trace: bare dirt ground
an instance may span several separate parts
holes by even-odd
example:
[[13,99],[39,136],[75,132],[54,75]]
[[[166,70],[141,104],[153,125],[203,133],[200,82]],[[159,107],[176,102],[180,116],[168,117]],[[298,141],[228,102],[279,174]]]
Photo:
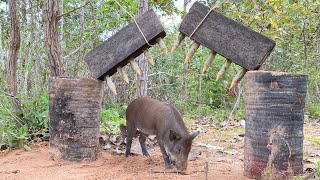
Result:
[[[249,179],[244,176],[243,160],[244,132],[244,127],[237,122],[232,122],[222,129],[218,128],[211,124],[202,123],[194,126],[202,128],[202,133],[194,142],[188,165],[189,175],[184,175],[165,172],[162,156],[157,145],[152,145],[149,142],[151,158],[144,157],[140,155],[136,155],[126,158],[122,155],[123,150],[119,149],[117,153],[113,148],[106,150],[101,149],[98,160],[93,162],[87,162],[75,163],[60,161],[54,161],[50,159],[48,151],[48,143],[44,142],[33,144],[31,152],[20,149],[0,153],[0,179],[59,179],[131,179],[147,179],[203,179],[207,174],[207,179],[238,179],[236,180]],[[320,145],[316,142],[320,142],[320,124],[315,121],[305,123],[304,162],[305,170],[315,169],[315,162],[320,159]],[[139,144],[134,144],[133,147],[139,152]],[[208,172],[206,175],[205,168],[206,160],[208,163]],[[306,172],[305,176],[309,175]]]

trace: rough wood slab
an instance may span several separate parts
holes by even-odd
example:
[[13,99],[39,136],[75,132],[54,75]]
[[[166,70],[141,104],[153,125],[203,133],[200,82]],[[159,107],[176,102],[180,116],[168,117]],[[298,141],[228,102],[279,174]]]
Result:
[[51,77],[53,78],[49,78],[49,113],[50,119],[49,123],[50,127],[50,144],[49,153],[52,159],[61,159],[69,161],[73,161],[96,160],[98,156],[99,144],[99,135],[100,117],[101,105],[103,97],[104,82],[95,79],[83,78]]
[[[259,69],[261,65],[271,52],[275,46],[275,42],[268,38],[221,14],[213,10],[193,35],[191,38],[197,41],[202,45],[214,51],[235,63],[243,67],[248,70],[255,70]],[[210,8],[196,1],[184,18],[180,26],[179,31],[188,36],[190,36],[195,29],[208,12]]]
[[[85,61],[88,65],[92,73],[92,77],[98,79],[103,80],[106,75],[110,76],[116,72],[117,67],[121,66],[121,67],[125,66],[128,62],[129,58],[134,58],[138,56],[142,53],[144,48],[148,48],[150,47],[146,42],[139,30],[135,22],[132,22],[129,24],[114,35],[98,46],[89,52],[85,57]],[[152,10],[150,10],[138,18],[136,20],[143,33],[148,41],[151,45],[156,43],[156,39],[159,37],[164,38],[166,34],[162,23],[155,12]]]
[[256,179],[261,179],[265,176],[265,172],[271,167],[272,172],[269,177],[272,179],[291,179],[291,177],[303,174],[303,135],[304,113],[305,101],[307,90],[307,76],[282,72],[264,71],[249,71],[247,74],[247,80],[245,84],[245,113],[246,111],[245,132],[244,163],[244,171],[245,176]]

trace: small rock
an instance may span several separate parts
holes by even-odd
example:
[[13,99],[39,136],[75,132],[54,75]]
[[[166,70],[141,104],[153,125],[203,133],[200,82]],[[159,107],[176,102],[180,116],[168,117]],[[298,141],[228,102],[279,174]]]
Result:
[[0,151],[5,150],[7,149],[7,145],[3,143],[1,143],[0,146]]
[[156,137],[156,135],[149,135],[148,137],[151,141],[155,141]]
[[240,120],[240,125],[245,128],[245,120]]
[[198,142],[194,145],[200,147],[205,147],[211,150],[222,150],[225,148],[218,146],[209,145],[202,143]]
[[103,148],[104,150],[108,150],[111,149],[111,146],[108,142]]
[[239,154],[239,152],[235,150],[231,150],[227,151],[222,151],[225,153],[231,155],[235,155]]
[[109,137],[108,135],[100,135],[99,140],[99,144],[101,145],[105,144],[105,143]]

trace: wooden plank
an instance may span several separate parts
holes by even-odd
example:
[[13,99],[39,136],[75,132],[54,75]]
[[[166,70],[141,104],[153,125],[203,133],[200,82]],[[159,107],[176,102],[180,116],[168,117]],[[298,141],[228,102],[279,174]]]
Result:
[[[235,63],[243,67],[248,70],[255,70],[259,69],[261,65],[271,52],[275,46],[275,42],[268,38],[221,14],[213,10],[203,22],[191,38],[192,39],[198,41],[202,45],[214,51]],[[190,36],[195,29],[209,11],[210,8],[196,1],[184,18],[180,26],[179,31],[188,36]]]
[[[116,72],[119,66],[124,67],[128,62],[129,58],[134,58],[138,56],[142,53],[144,48],[148,48],[150,47],[146,42],[134,21],[129,24],[114,35],[98,46],[89,52],[85,57],[85,61],[88,65],[92,73],[92,77],[98,79],[103,80],[106,75],[110,76]],[[158,37],[164,38],[166,35],[164,28],[160,20],[157,15],[153,10],[150,10],[135,20],[146,38],[151,45],[155,44]]]

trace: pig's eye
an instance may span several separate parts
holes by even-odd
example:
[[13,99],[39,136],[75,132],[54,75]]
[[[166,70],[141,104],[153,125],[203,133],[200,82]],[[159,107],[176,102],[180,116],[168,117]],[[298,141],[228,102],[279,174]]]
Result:
[[182,148],[179,146],[178,145],[177,150],[179,153],[182,151]]

